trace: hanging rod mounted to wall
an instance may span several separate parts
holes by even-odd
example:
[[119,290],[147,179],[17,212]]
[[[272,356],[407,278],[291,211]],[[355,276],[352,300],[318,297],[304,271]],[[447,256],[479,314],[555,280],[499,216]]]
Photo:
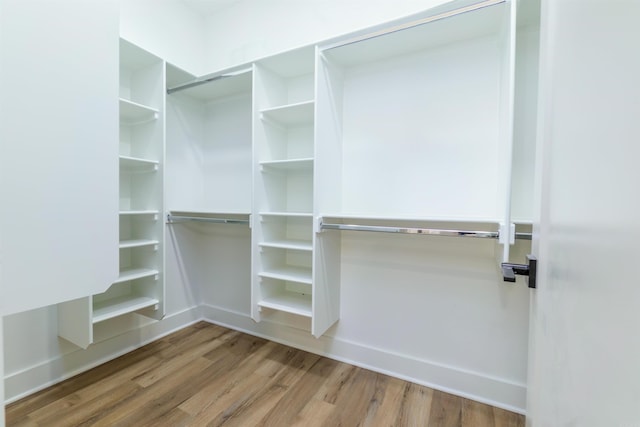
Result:
[[217,217],[207,217],[189,216],[179,215],[167,214],[167,224],[172,224],[190,221],[201,222],[215,223],[226,224],[249,224],[249,220],[247,219],[221,218]]
[[234,71],[227,72],[223,74],[206,76],[198,78],[196,80],[179,85],[171,88],[167,88],[167,94],[169,95],[176,92],[198,86],[220,80],[237,76],[251,71],[253,69],[250,67],[244,68]]
[[[456,237],[479,238],[499,239],[500,235],[499,231],[481,231],[465,230],[449,229],[427,228],[398,227],[388,226],[377,226],[361,225],[324,223],[321,219],[320,224],[320,230],[362,231],[407,234],[427,235],[436,236]],[[533,236],[529,233],[515,232],[515,238],[521,240],[531,240]]]
[[323,51],[349,45],[388,34],[408,29],[429,23],[441,20],[472,11],[502,3],[505,3],[506,0],[481,0],[458,8],[423,18],[389,27],[376,31],[358,35],[348,39],[339,41],[323,47]]

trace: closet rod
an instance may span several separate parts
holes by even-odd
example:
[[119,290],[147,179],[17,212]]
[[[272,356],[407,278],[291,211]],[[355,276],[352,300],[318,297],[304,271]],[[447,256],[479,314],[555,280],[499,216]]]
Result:
[[179,85],[174,87],[169,88],[168,87],[166,91],[168,95],[183,90],[198,86],[220,80],[228,78],[237,76],[251,71],[253,69],[250,67],[248,68],[244,68],[236,71],[228,72],[224,74],[207,77],[202,77],[190,82]]
[[332,44],[322,49],[323,50],[328,50],[356,43],[381,36],[408,29],[432,22],[448,18],[461,14],[473,11],[505,2],[507,0],[484,0],[466,6],[420,19],[380,30],[358,36]]
[[207,222],[211,223],[232,224],[249,224],[249,220],[247,219],[216,218],[212,217],[199,217],[189,216],[175,215],[167,214],[167,223],[170,224],[186,221]]
[[[432,235],[452,237],[484,238],[499,239],[499,231],[477,231],[467,230],[445,229],[421,228],[398,227],[382,226],[370,226],[347,224],[335,224],[320,222],[320,230],[362,231],[407,234]],[[515,238],[521,240],[531,240],[531,233],[524,233],[520,232],[515,234]]]

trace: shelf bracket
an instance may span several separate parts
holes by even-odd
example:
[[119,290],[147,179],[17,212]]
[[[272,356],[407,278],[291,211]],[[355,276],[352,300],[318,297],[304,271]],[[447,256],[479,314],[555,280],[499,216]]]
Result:
[[516,275],[528,276],[528,287],[534,289],[536,288],[537,270],[537,259],[532,255],[527,255],[528,264],[501,263],[503,278],[504,282],[516,282]]

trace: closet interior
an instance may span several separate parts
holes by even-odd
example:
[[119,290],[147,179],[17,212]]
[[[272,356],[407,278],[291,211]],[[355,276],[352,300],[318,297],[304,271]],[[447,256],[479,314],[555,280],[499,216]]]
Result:
[[[519,382],[525,375],[502,336],[517,337],[517,351],[526,360],[526,340],[510,325],[526,323],[527,292],[502,283],[499,266],[502,261],[524,262],[531,234],[535,106],[537,29],[518,18],[515,1],[493,1],[456,10],[436,9],[412,18],[281,53],[198,77],[122,39],[121,44],[120,97],[120,278],[103,293],[58,305],[59,335],[84,348],[99,340],[93,328],[111,322],[121,331],[135,327],[122,316],[144,316],[159,320],[174,307],[203,307],[219,323],[331,356],[334,341],[385,353],[385,357],[347,356],[367,366],[397,366],[397,374],[407,376],[416,360],[432,360],[486,373],[488,379],[513,375],[493,398],[516,408],[524,398],[524,386]],[[460,355],[477,336],[494,342],[493,349],[479,352],[474,366]],[[450,333],[461,335],[460,343],[425,325],[459,312],[459,325],[452,324]],[[446,343],[440,348],[423,352],[428,341]],[[399,354],[413,360],[403,368]]]

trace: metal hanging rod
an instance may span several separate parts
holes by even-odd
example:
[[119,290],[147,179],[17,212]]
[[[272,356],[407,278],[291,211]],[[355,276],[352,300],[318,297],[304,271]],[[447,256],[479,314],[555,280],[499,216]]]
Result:
[[[400,227],[382,226],[371,226],[347,224],[335,224],[320,222],[320,230],[362,231],[406,234],[431,235],[454,237],[483,238],[495,239],[499,239],[499,231],[479,231],[467,230],[445,229],[423,228]],[[521,240],[532,240],[531,233],[521,233],[515,233],[515,238]]]
[[176,92],[198,86],[220,80],[237,76],[251,71],[253,69],[250,67],[234,71],[228,72],[223,74],[207,77],[202,77],[195,80],[191,82],[185,83],[171,88],[167,88],[167,94],[169,95]]
[[249,224],[249,220],[247,219],[218,218],[212,217],[203,217],[187,216],[167,214],[167,223],[171,224],[189,221],[204,222],[212,223],[231,224]]
[[465,13],[473,11],[498,4],[505,3],[506,0],[484,0],[452,10],[444,12],[413,21],[386,28],[384,29],[361,35],[326,46],[323,50],[328,50],[356,43],[381,36],[415,27],[432,22],[441,20]]

